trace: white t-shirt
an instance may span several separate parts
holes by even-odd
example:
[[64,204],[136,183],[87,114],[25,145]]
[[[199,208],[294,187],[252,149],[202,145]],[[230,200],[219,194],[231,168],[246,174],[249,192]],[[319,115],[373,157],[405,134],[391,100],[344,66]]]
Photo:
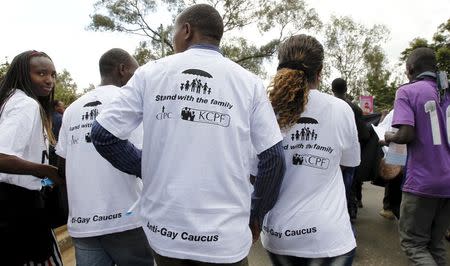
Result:
[[[65,110],[56,151],[58,155],[66,159],[66,179],[69,207],[68,228],[69,234],[73,237],[89,237],[125,231],[142,226],[138,211],[136,210],[130,215],[126,215],[127,211],[139,197],[140,191],[138,184],[139,180],[134,176],[122,172],[116,169],[97,152],[90,139],[91,127],[95,119],[104,107],[115,96],[119,94],[120,88],[108,84],[108,86],[100,86],[76,100]],[[135,138],[130,140],[140,148],[142,140],[142,127],[133,132]]]
[[277,203],[271,211],[265,216],[261,237],[263,245],[267,250],[276,254],[311,258],[332,257],[344,254],[355,248],[356,244],[347,210],[345,191],[340,165],[353,167],[360,164],[360,149],[354,115],[349,105],[342,100],[313,89],[309,94],[307,105],[298,124],[294,125],[284,136],[283,143],[286,161],[286,171]]
[[[48,152],[47,137],[43,128],[39,104],[36,100],[28,96],[22,91],[17,89],[4,105],[0,118],[0,153],[17,156],[22,159],[36,163],[48,164]],[[0,173],[0,182],[8,183],[23,187],[32,190],[41,190],[41,179],[33,176],[25,175],[16,175]]]
[[141,203],[141,212],[145,223],[144,227],[151,246],[159,254],[170,257],[217,263],[232,263],[241,260],[248,255],[252,240],[248,224],[250,211],[251,191],[249,182],[250,156],[252,144],[259,153],[279,142],[282,138],[274,113],[260,79],[214,50],[194,48],[147,64],[138,70],[111,105],[98,118],[98,122],[109,131],[120,138],[127,138],[128,133],[143,120],[144,126],[144,140],[142,166],[144,188]]

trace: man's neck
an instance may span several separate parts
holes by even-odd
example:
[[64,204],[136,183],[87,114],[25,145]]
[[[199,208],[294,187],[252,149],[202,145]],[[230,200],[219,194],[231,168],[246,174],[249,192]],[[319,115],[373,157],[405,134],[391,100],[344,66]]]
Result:
[[196,43],[191,45],[190,45],[188,49],[202,49],[213,50],[218,52],[221,53],[221,52],[218,46],[214,44],[208,43]]
[[114,86],[120,87],[122,86],[120,81],[118,80],[116,80],[112,78],[102,78],[100,85],[101,86],[113,85]]

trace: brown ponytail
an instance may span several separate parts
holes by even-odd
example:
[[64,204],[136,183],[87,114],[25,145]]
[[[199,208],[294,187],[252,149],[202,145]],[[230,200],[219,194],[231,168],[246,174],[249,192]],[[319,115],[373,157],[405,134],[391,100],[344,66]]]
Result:
[[308,86],[304,72],[302,70],[298,70],[283,68],[277,72],[272,84],[273,89],[269,93],[269,98],[272,103],[272,106],[277,116],[278,123],[281,129],[287,129],[296,123],[302,114],[307,103],[308,95],[309,91]]
[[310,84],[316,81],[322,69],[324,56],[324,52],[323,47],[314,37],[302,34],[293,36],[280,45],[278,54],[279,64],[277,73],[272,83],[272,88],[269,93],[269,98],[276,114],[279,125],[282,130],[287,130],[298,121],[305,109],[308,99]]

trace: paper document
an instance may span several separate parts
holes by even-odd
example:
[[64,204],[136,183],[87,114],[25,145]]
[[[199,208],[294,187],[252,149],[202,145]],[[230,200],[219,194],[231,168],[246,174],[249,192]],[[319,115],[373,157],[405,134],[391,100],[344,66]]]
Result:
[[406,164],[407,154],[407,148],[405,144],[397,144],[392,142],[389,144],[389,148],[385,156],[385,161],[387,164],[396,165],[400,165],[404,166]]

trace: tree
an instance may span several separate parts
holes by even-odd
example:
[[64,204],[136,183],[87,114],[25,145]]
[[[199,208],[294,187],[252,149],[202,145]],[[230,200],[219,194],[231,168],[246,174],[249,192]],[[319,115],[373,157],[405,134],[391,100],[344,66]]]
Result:
[[446,72],[450,75],[450,19],[448,19],[446,23],[442,23],[438,28],[438,31],[434,34],[433,39],[433,46],[436,52],[436,56],[438,64],[439,69]]
[[[322,25],[315,10],[307,7],[304,0],[206,0],[207,3],[215,7],[221,13],[224,23],[224,30],[226,38],[222,41],[222,50],[224,55],[257,74],[265,74],[262,65],[263,61],[271,59],[280,43],[286,38],[304,29],[319,29]],[[160,1],[148,0],[98,0],[95,4],[95,13],[91,15],[91,21],[89,28],[96,31],[106,31],[121,32],[145,37],[136,50],[135,56],[141,64],[147,60],[160,58],[173,53],[174,49],[171,42],[175,15],[185,7],[201,1],[193,0],[184,1],[180,0],[164,0]],[[269,34],[277,37],[260,44],[250,42],[248,38],[239,37],[235,32],[251,29],[252,33],[257,28],[258,32],[254,39],[263,41]],[[151,23],[151,17],[158,13],[168,12],[172,17],[172,22],[166,25],[159,23]]]
[[450,18],[445,22],[438,26],[437,32],[433,36],[431,44],[425,38],[418,37],[412,40],[409,45],[401,54],[400,61],[405,62],[412,51],[417,48],[422,47],[427,47],[431,48],[435,50],[439,70],[445,71],[450,74]]
[[325,27],[325,43],[326,56],[331,67],[340,73],[341,77],[347,81],[350,96],[357,97],[367,90],[368,87],[366,78],[368,73],[366,58],[375,49],[381,50],[379,45],[386,40],[389,34],[389,30],[383,25],[375,25],[369,28],[355,22],[349,17],[338,17],[332,16],[330,21]]
[[401,52],[401,56],[400,58],[401,62],[406,62],[407,59],[412,51],[418,48],[423,47],[431,47],[431,46],[426,39],[418,37],[414,39],[409,43],[409,47],[405,49],[405,50]]
[[386,68],[387,62],[386,57],[383,51],[380,46],[375,46],[372,50],[368,51],[365,56],[364,59],[367,70],[366,78],[367,84],[367,90],[370,95],[374,96],[374,109],[377,111],[388,110],[392,109],[392,107],[395,97],[395,93],[397,88],[398,80],[394,79],[393,81],[389,82],[391,76],[391,72]]
[[7,58],[5,58],[5,62],[0,64],[0,82],[6,74],[7,71],[9,66],[9,62],[8,62]]
[[63,69],[63,71],[57,75],[57,79],[56,81],[54,99],[63,101],[65,104],[67,106],[77,99],[79,96],[77,93],[77,86],[75,82],[73,80],[69,72],[65,69]]
[[95,89],[95,85],[91,84],[88,84],[90,85],[86,88],[84,88],[82,94],[85,94]]

